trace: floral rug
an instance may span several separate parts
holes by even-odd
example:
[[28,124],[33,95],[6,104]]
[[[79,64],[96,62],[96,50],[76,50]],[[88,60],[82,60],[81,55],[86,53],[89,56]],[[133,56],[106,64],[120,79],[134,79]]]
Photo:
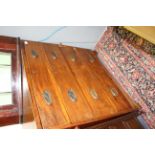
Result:
[[155,45],[154,45],[147,41],[121,27],[108,27],[107,29],[97,44],[96,49],[100,58],[104,65],[107,69],[119,83],[121,86],[129,95],[135,102],[140,104],[144,113],[142,116],[150,128],[155,128],[155,54],[154,56],[155,50]]

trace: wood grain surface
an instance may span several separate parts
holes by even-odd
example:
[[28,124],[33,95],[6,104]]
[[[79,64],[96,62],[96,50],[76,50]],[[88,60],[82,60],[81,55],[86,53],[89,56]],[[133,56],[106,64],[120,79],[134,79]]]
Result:
[[[35,120],[38,128],[79,128],[87,124],[97,123],[99,121],[105,122],[105,121],[114,119],[114,118],[131,113],[137,113],[138,107],[132,103],[129,102],[114,82],[106,72],[101,64],[98,59],[95,53],[89,50],[67,46],[52,44],[48,44],[28,41],[25,45],[25,50],[22,52],[24,68],[26,73],[26,78],[28,82],[28,89],[30,93],[32,109]],[[43,95],[45,91],[49,93],[47,94],[45,99]],[[47,99],[52,100],[51,103],[47,103]],[[133,125],[135,122],[133,120]]]

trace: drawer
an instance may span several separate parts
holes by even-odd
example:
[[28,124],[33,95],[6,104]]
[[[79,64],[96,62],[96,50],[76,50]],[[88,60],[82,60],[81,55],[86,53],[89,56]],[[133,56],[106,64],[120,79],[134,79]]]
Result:
[[[62,50],[63,53],[65,58],[71,69],[80,87],[92,110],[94,115],[94,118],[104,117],[108,117],[108,116],[113,114],[116,112],[115,107],[111,105],[110,100],[106,95],[104,90],[103,88],[98,82],[94,76],[93,73],[89,67],[81,61],[81,57],[80,57],[78,52],[73,50],[73,48],[69,47],[64,47]],[[74,62],[71,58],[73,54],[76,57]]]
[[135,117],[133,118],[132,118],[125,120],[114,123],[111,124],[104,127],[106,129],[143,129],[143,127],[140,123],[136,117]]
[[45,50],[46,52],[46,56],[48,60],[49,64],[49,66],[48,68],[50,72],[50,74],[53,78],[53,80],[54,84],[58,86],[59,90],[59,98],[61,98],[61,101],[65,107],[66,110],[72,123],[76,123],[86,121],[92,120],[93,116],[92,111],[87,101],[82,93],[80,88],[75,78],[65,60],[63,56],[59,47],[60,46],[54,46],[44,45]]
[[[132,106],[135,106],[133,105],[131,105],[124,96],[118,88],[112,79],[109,77],[104,68],[99,61],[95,53],[94,55],[94,52],[91,52],[87,50],[83,49],[78,52],[79,53],[79,57],[81,57],[81,61],[86,65],[86,63],[88,67],[89,66],[90,69],[93,74],[94,78],[95,76],[96,78],[100,84],[104,89],[104,90],[110,98],[113,104],[116,106],[117,110],[121,112],[121,111],[126,110],[132,109]],[[88,59],[90,56],[94,58],[94,61],[92,63],[88,63]],[[87,63],[86,62],[87,59]],[[83,54],[84,53],[86,54]]]
[[124,115],[121,119],[121,117],[116,119],[112,119],[106,122],[107,121],[100,123],[98,123],[87,127],[84,129],[144,129],[140,122],[138,121],[137,117],[135,117],[125,118]]
[[29,42],[29,44],[24,46],[26,51],[24,54],[25,55],[24,60],[28,66],[26,66],[27,70],[27,75],[30,92],[32,100],[36,107],[38,111],[38,113],[37,117],[39,117],[41,122],[42,128],[51,128],[59,126],[68,124],[70,121],[66,112],[62,110],[64,109],[64,107],[61,103],[61,102],[57,93],[57,89],[53,81],[47,68],[46,59],[45,55],[44,50],[40,44],[32,43],[34,42]]
[[[67,61],[81,88],[86,98],[92,109],[95,116],[96,117],[107,117],[114,114],[117,115],[122,114],[120,113],[130,112],[132,109],[131,105],[128,102],[113,82],[104,72],[101,65],[98,60],[94,57],[94,54],[89,51],[83,49],[68,47],[63,47],[62,50],[64,56]],[[73,56],[75,56],[74,60],[73,62],[71,58]]]

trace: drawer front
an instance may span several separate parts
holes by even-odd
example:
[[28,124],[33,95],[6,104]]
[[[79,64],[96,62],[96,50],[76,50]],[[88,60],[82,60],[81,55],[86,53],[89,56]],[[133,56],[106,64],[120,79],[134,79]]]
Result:
[[36,106],[38,110],[39,116],[34,116],[36,117],[40,117],[41,123],[43,128],[49,128],[53,127],[55,128],[60,126],[61,125],[65,125],[69,123],[70,121],[67,114],[64,109],[65,109],[63,105],[59,103],[61,103],[57,94],[56,95],[57,89],[54,82],[53,84],[53,81],[47,68],[47,64],[46,63],[47,61],[44,50],[40,44],[36,43],[29,42],[29,44],[25,46],[24,61],[26,61],[28,66],[26,68],[27,75],[29,86],[30,91],[33,102],[35,102]]
[[[96,80],[98,80],[98,85],[100,84],[106,93],[107,97],[108,95],[110,99],[112,104],[115,106],[118,112],[126,111],[130,110],[129,111],[133,109],[133,108],[129,103],[124,96],[120,91],[116,85],[108,75],[105,71],[105,70],[94,53],[92,53],[89,51],[84,49],[77,52],[79,53],[79,57],[81,57],[81,61],[90,68],[92,72],[94,77],[96,77]],[[88,59],[90,56],[94,58],[94,62],[92,63],[88,62]]]
[[[132,107],[128,103],[121,93],[117,88],[112,81],[108,76],[103,70],[100,63],[97,60],[94,56],[94,54],[92,54],[86,50],[75,48],[69,47],[65,47],[60,49],[62,50],[64,56],[71,68],[84,94],[92,109],[95,116],[96,117],[110,117],[114,115],[117,115],[128,112],[132,110]],[[76,61],[72,61],[71,56],[74,55]]]
[[[94,115],[94,118],[107,117],[115,113],[116,111],[115,107],[111,105],[110,100],[106,95],[101,85],[97,83],[97,81],[94,75],[93,74],[92,70],[88,67],[87,62],[86,64],[81,61],[82,60],[80,54],[79,56],[79,52],[77,50],[70,47],[65,47],[61,49],[65,58],[67,61],[72,70],[72,71],[76,78],[80,86],[82,91],[86,98],[89,104],[90,105]],[[76,60],[74,61],[72,61],[71,56],[74,55]],[[82,56],[86,56],[84,52]]]
[[52,76],[54,80],[53,79],[55,86],[56,84],[59,88],[59,97],[64,105],[71,121],[73,123],[78,123],[80,122],[92,120],[93,116],[92,111],[87,101],[83,95],[79,86],[77,83],[75,78],[65,60],[63,56],[59,47],[57,46],[51,46],[46,44],[44,47],[49,64],[49,65],[50,76]]
[[94,77],[95,75],[99,80],[101,84],[105,87],[107,92],[111,97],[111,98],[117,107],[118,111],[121,111],[127,109],[133,109],[137,107],[133,104],[133,105],[130,104],[117,86],[114,82],[106,72],[105,69],[99,61],[99,60],[95,54],[92,53],[90,54],[94,57],[95,61],[94,63],[89,63],[89,65],[92,69],[94,73]]
[[106,122],[94,125],[94,126],[87,127],[87,129],[143,129],[143,127],[137,119],[138,118],[134,117],[132,118],[120,121],[114,121],[110,123],[106,123]]

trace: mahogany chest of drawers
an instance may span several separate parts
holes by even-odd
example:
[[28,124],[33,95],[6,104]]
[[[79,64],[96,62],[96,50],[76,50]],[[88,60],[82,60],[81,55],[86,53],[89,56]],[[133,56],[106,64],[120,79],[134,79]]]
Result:
[[85,49],[61,45],[40,43],[37,42],[25,41],[22,49],[23,71],[23,121],[26,122],[34,119],[38,128],[44,128],[48,129],[53,128],[120,128],[141,128],[140,124],[138,124],[136,117],[138,114],[138,106],[126,98],[108,74],[99,61],[95,52]]

